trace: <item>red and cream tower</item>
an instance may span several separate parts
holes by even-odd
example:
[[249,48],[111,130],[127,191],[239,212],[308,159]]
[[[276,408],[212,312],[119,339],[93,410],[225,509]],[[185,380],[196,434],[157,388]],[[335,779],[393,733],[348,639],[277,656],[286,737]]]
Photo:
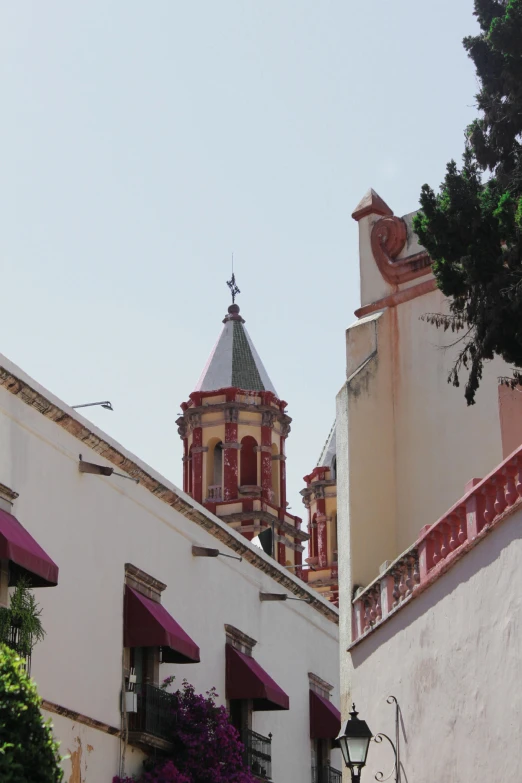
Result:
[[311,473],[303,478],[307,487],[300,492],[308,512],[308,528],[310,536],[308,565],[301,570],[301,577],[326,598],[338,606],[339,590],[338,582],[337,505],[336,464],[336,425],[334,424],[325,444],[317,465]]
[[184,448],[183,465],[183,483],[184,491],[250,540],[258,535],[264,550],[275,558],[281,565],[299,567],[302,562],[303,543],[309,536],[299,528],[302,520],[286,512],[285,442],[290,430],[290,418],[285,411],[287,403],[280,399],[247,332],[238,305],[233,302],[238,291],[233,277],[230,284],[234,299],[223,321],[224,326],[195,388],[181,408],[183,414],[177,421]]

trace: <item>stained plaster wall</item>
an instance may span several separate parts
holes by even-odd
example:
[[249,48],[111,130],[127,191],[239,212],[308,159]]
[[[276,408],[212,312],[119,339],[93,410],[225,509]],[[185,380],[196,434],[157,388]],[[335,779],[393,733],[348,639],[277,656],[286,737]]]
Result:
[[[262,734],[273,733],[273,779],[298,783],[310,777],[310,752],[308,700],[308,672],[313,672],[334,685],[333,700],[339,702],[338,627],[304,602],[260,603],[259,592],[282,592],[282,588],[267,574],[248,563],[224,558],[193,558],[190,550],[193,544],[228,550],[206,531],[132,481],[78,473],[78,455],[97,464],[107,464],[103,458],[2,387],[0,391],[0,481],[20,493],[13,512],[61,568],[59,586],[36,591],[47,636],[34,650],[32,672],[43,698],[114,727],[120,727],[119,696],[122,676],[123,588],[125,563],[132,563],[168,585],[161,602],[201,648],[201,664],[179,666],[161,665],[160,678],[175,674],[178,684],[186,676],[201,693],[215,685],[223,703],[225,690],[225,623],[235,626],[258,641],[255,657],[290,696],[290,712],[255,712],[253,728]],[[57,735],[66,750],[81,737],[83,774],[78,780],[70,762],[65,762],[67,783],[100,783],[113,779],[120,740],[93,729],[71,727],[65,718],[54,719]],[[139,767],[139,754],[128,754],[128,773]],[[2,358],[2,365],[24,379],[24,374]],[[76,413],[57,401],[74,418]],[[256,548],[259,557],[272,561]],[[336,751],[332,763],[340,764]],[[56,399],[43,389],[47,398]]]
[[[416,540],[422,527],[433,523],[463,494],[466,482],[473,477],[482,477],[492,470],[503,458],[498,402],[498,376],[509,374],[509,369],[499,359],[487,364],[475,405],[467,408],[462,389],[448,385],[447,377],[459,349],[458,345],[446,347],[459,336],[442,332],[420,319],[425,313],[446,312],[447,304],[440,292],[434,291],[359,319],[346,332],[347,381],[337,396],[337,469],[342,707],[343,715],[347,714],[352,697],[352,675],[350,657],[345,651],[351,640],[351,601],[355,587],[367,584],[377,576],[380,564],[394,559]],[[370,249],[370,230],[375,218],[370,217],[360,221],[360,268],[362,305],[368,304],[394,292],[432,278],[431,274],[399,287],[389,286],[381,276]],[[396,663],[398,675],[403,676],[410,669],[398,655]],[[410,232],[407,247],[402,255],[419,251]]]
[[[522,585],[520,567],[522,555],[522,512],[518,511],[506,520],[436,582],[348,653],[342,651],[342,657],[350,668],[351,689],[345,700],[352,699],[374,734],[382,731],[394,737],[394,711],[385,701],[390,694],[396,696],[401,707],[400,740],[404,782],[425,783],[442,780],[446,783],[492,779],[505,781],[520,779],[520,749],[522,745],[522,698],[521,677],[522,655]],[[391,749],[385,741],[381,746],[371,745],[363,778],[370,781],[379,770],[387,774],[394,764]]]
[[[509,374],[509,369],[500,359],[487,363],[475,405],[467,407],[463,389],[447,384],[447,378],[462,345],[454,333],[446,333],[420,319],[428,313],[447,312],[447,303],[440,291],[436,290],[357,320],[346,332],[347,379],[346,394],[342,400],[347,410],[337,412],[348,429],[347,446],[350,454],[349,505],[340,511],[339,525],[350,526],[350,550],[354,584],[365,585],[377,576],[379,566],[386,560],[392,560],[415,541],[424,526],[432,523],[463,494],[468,479],[484,476],[503,459],[498,399],[498,376]],[[393,287],[383,281],[369,245],[370,228],[375,219],[368,217],[360,221],[360,267],[363,301],[373,301],[391,292]],[[420,249],[410,235],[407,253],[416,252]],[[431,273],[419,279],[432,279]],[[338,480],[342,469],[338,463]],[[406,222],[411,227],[411,215]]]

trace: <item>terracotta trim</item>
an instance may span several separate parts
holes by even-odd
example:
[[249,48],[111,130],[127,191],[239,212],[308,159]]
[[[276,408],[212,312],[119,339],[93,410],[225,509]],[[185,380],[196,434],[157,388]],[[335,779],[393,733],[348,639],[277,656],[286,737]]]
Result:
[[352,217],[355,221],[359,222],[361,219],[370,215],[392,215],[393,213],[391,209],[377,193],[371,187],[370,189],[358,204],[352,213]]
[[121,730],[93,718],[84,715],[50,701],[42,699],[41,708],[45,711],[60,715],[74,721],[90,727],[110,735],[118,737],[122,736]]
[[309,598],[310,605],[327,619],[338,625],[340,610],[325,601],[317,599],[317,593],[278,567],[276,563],[263,554],[246,540],[227,528],[218,518],[196,503],[181,495],[176,490],[165,484],[150,471],[126,454],[118,444],[109,442],[89,428],[86,421],[62,408],[59,401],[52,401],[24,380],[13,374],[16,368],[12,370],[0,365],[0,386],[41,415],[53,422],[119,469],[139,480],[140,485],[168,506],[173,508],[205,530],[260,571],[268,575],[295,596]]
[[423,250],[419,252],[403,258],[398,257],[406,245],[408,232],[404,219],[392,215],[388,215],[383,217],[373,225],[371,233],[371,247],[373,255],[381,274],[386,281],[392,284],[405,283],[428,273],[432,262],[427,251]]
[[435,279],[430,279],[419,284],[403,290],[397,291],[390,295],[358,309],[354,313],[358,319],[373,313],[390,307],[394,307],[418,297],[437,290],[437,284]]
[[[522,504],[519,498],[514,504],[506,509],[489,524],[484,527],[473,539],[469,539],[454,552],[449,555],[436,567],[432,569],[424,580],[413,588],[413,592],[405,598],[383,618],[350,644],[346,649],[349,652],[393,617],[413,600],[419,596],[458,562],[470,551],[483,541],[489,534],[514,513],[522,508]],[[386,574],[381,574],[372,584],[378,582]],[[357,595],[352,604],[361,596]],[[425,526],[429,529],[433,526]],[[363,592],[368,589],[369,585]],[[414,545],[417,546],[419,542]]]

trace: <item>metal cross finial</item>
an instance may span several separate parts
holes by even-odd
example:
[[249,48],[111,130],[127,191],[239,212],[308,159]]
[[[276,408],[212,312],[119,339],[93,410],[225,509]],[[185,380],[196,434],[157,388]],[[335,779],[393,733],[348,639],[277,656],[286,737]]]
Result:
[[235,299],[236,295],[240,293],[240,289],[238,287],[236,283],[235,276],[234,272],[232,270],[232,275],[230,280],[226,282],[230,290],[232,296],[232,300],[233,304],[235,303]]

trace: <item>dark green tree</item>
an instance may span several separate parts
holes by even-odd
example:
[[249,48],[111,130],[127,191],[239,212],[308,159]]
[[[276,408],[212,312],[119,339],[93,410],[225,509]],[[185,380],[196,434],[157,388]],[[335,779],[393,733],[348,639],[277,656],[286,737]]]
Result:
[[468,371],[465,394],[468,405],[473,404],[482,376],[484,362],[498,355],[512,367],[512,376],[500,380],[514,386],[522,382],[522,214],[522,0],[475,0],[475,11],[481,30],[479,35],[465,38],[463,44],[475,66],[481,89],[476,97],[479,116],[466,130],[466,146],[461,169],[452,161],[448,164],[446,176],[437,194],[427,185],[423,186],[420,199],[421,211],[414,220],[414,229],[433,259],[433,269],[439,288],[449,299],[450,315],[426,314],[425,319],[446,330],[464,330],[458,356],[447,381],[459,387],[459,373],[463,368]]
[[40,711],[40,699],[35,685],[25,672],[23,661],[10,649],[0,643],[0,782],[5,783],[61,783],[63,775],[59,762],[58,747],[53,737],[50,725],[44,719]]

